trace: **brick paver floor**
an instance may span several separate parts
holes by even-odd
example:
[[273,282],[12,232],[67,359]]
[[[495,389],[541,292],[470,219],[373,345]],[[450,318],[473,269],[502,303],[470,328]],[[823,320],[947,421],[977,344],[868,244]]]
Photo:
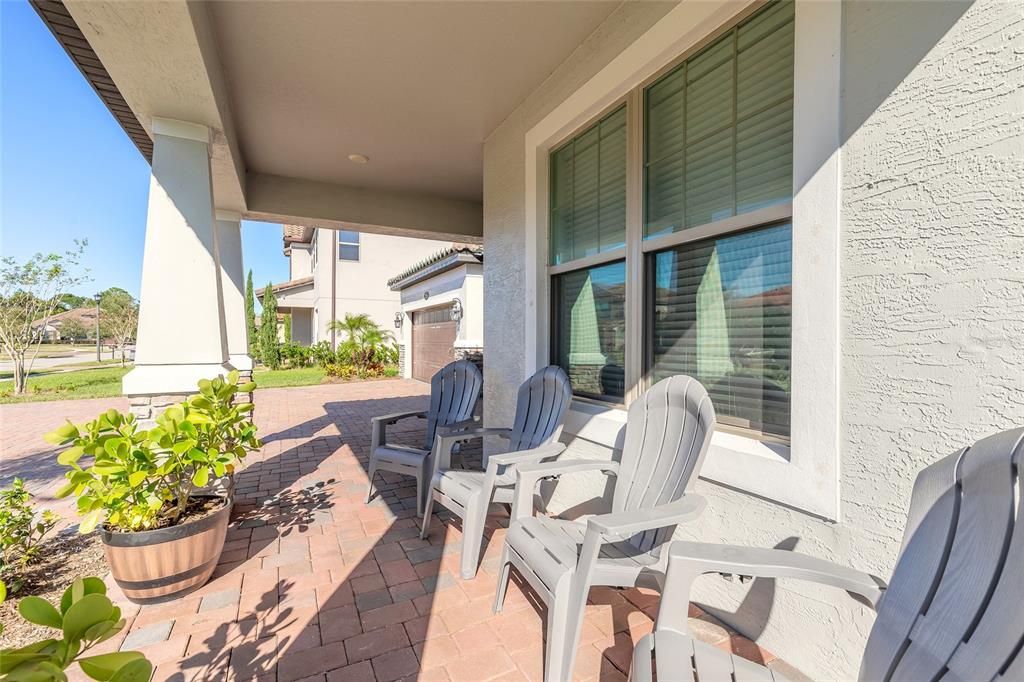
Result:
[[[236,680],[326,682],[417,680],[542,680],[544,615],[525,587],[512,585],[502,614],[491,614],[504,523],[500,515],[491,520],[481,570],[473,581],[458,579],[459,522],[442,515],[427,540],[419,540],[412,480],[387,473],[380,498],[364,505],[371,416],[425,407],[428,387],[416,381],[386,381],[258,391],[256,414],[264,446],[237,477],[237,500],[231,528],[214,578],[199,590],[170,603],[138,607],[125,602],[111,586],[130,623],[120,635],[102,646],[143,651],[156,666],[155,680]],[[659,598],[647,590],[593,589],[585,617],[576,669],[579,680],[626,680],[635,641],[651,630]],[[5,476],[24,467],[40,490],[61,474],[44,461],[53,454],[34,440],[67,416],[81,420],[108,406],[124,407],[116,402],[47,403],[3,408]],[[788,666],[691,605],[691,622],[698,637],[748,658],[793,672]],[[394,431],[400,441],[416,443],[422,423],[413,420]]]

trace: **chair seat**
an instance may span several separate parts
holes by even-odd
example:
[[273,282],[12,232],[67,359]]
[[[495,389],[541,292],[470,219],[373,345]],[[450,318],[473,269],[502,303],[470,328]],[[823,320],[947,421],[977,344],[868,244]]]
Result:
[[431,453],[427,450],[402,445],[384,444],[376,448],[372,453],[372,457],[380,463],[417,467],[421,465],[425,459]]
[[[658,679],[679,682],[787,682],[787,678],[768,668],[696,639],[672,630],[660,630],[644,637],[634,651],[634,671],[647,670],[641,657],[649,657],[653,646],[655,658],[654,668]],[[649,678],[639,673],[636,682],[644,682]]]
[[[579,552],[586,532],[586,522],[545,517],[526,517],[511,524],[506,537],[508,547],[524,558],[534,573],[552,590],[561,578],[575,571]],[[609,582],[600,584],[633,584],[642,570],[656,567],[661,563],[658,556],[642,551],[625,541],[602,545],[596,568]]]
[[[482,490],[485,472],[477,470],[466,470],[451,469],[438,472],[434,479],[433,488],[464,507]],[[515,476],[514,472],[495,476],[495,487],[515,485]]]

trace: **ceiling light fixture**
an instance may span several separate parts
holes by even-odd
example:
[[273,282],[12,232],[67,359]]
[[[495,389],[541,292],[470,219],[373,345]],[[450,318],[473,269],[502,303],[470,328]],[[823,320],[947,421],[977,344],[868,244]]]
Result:
[[349,154],[347,158],[352,162],[360,165],[365,164],[370,160],[366,155],[354,153],[353,154]]

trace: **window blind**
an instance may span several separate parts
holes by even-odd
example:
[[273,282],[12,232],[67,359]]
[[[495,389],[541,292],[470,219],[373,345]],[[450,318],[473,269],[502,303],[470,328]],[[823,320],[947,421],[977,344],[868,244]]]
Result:
[[792,135],[794,28],[794,3],[790,0],[777,0],[763,8],[645,89],[644,226],[646,238],[716,221],[792,199]]
[[788,438],[790,425],[791,273],[791,224],[785,224],[682,245],[652,255],[653,267],[649,268],[650,364],[654,382],[677,373],[696,377],[708,390],[721,423]]
[[625,240],[626,192],[626,111],[623,105],[553,152],[550,158],[550,189],[551,264],[559,264],[624,246]]

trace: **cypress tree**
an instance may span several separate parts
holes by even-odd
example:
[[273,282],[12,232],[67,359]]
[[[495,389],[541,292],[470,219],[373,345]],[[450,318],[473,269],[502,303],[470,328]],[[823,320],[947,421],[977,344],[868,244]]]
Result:
[[276,297],[269,282],[264,290],[259,337],[260,355],[262,362],[271,369],[278,369],[281,364],[281,351],[277,325],[277,306]]
[[257,329],[255,319],[255,299],[252,270],[250,269],[247,276],[245,303],[245,313],[249,352],[250,357],[254,359],[258,359],[258,342]]

